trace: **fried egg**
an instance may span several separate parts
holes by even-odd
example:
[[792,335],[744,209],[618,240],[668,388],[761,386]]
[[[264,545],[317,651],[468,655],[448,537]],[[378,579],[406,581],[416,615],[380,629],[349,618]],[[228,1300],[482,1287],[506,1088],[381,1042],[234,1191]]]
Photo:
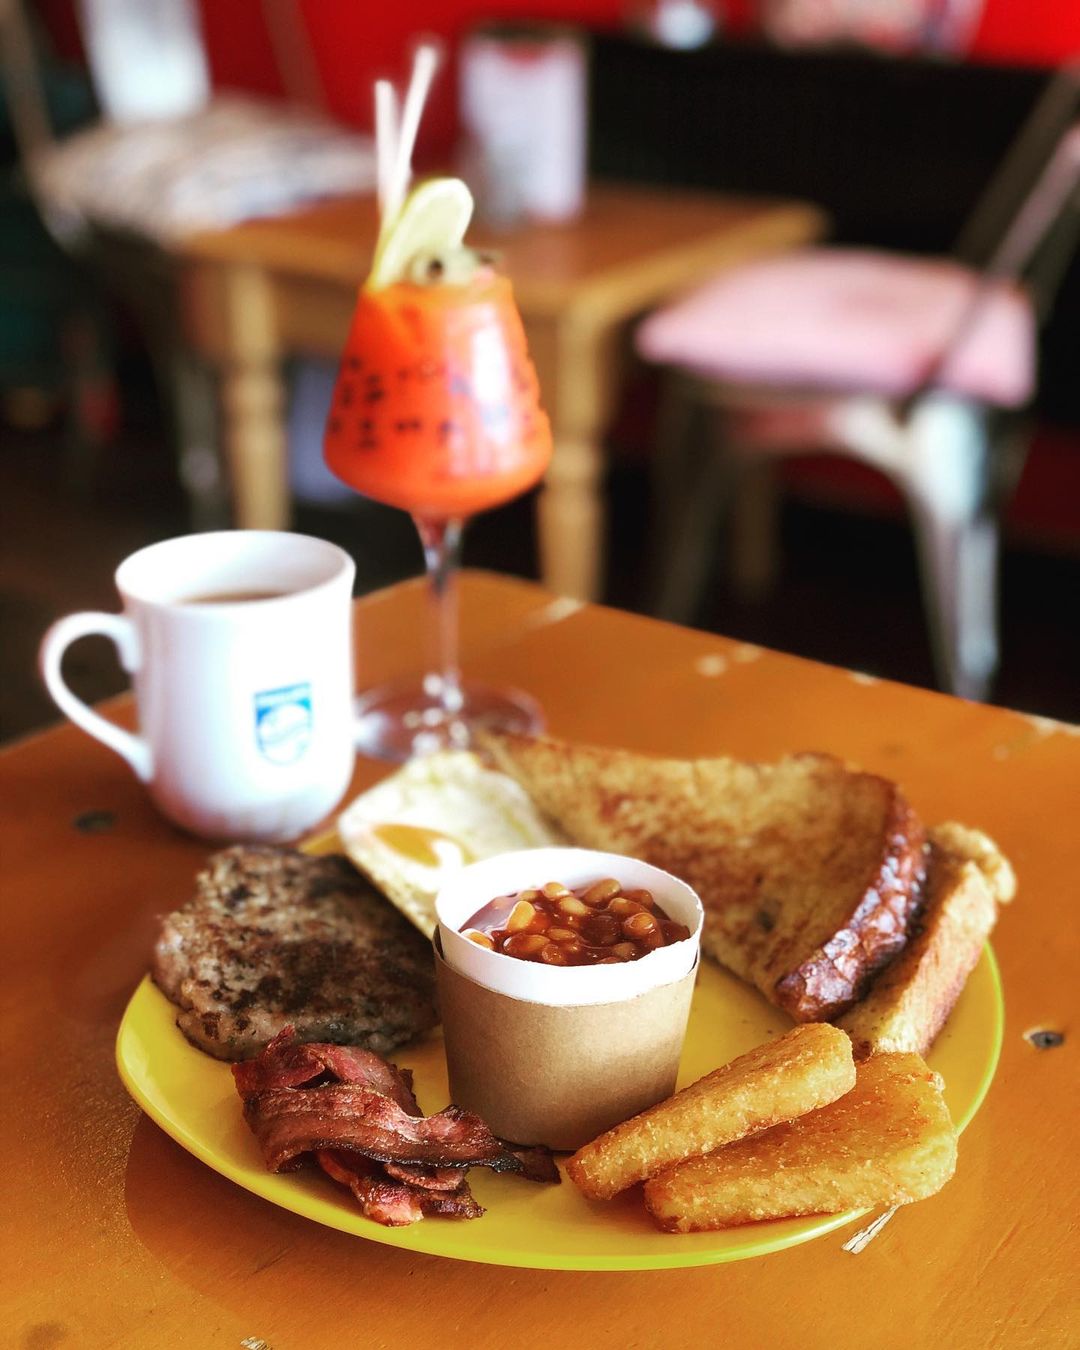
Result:
[[567,844],[566,838],[543,820],[522,788],[508,776],[485,767],[474,754],[464,751],[447,751],[416,759],[353,801],[340,816],[336,825],[346,854],[424,934],[431,938],[436,928],[435,896],[449,878],[467,864],[512,850]]

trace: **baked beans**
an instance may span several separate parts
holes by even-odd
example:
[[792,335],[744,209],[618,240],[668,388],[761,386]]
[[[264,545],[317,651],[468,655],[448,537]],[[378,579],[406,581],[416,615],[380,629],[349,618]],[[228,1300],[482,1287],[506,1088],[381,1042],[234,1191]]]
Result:
[[465,937],[485,948],[508,956],[555,966],[572,966],[619,963],[639,959],[654,949],[689,938],[688,927],[669,918],[648,890],[637,888],[624,889],[617,880],[608,876],[572,889],[556,881],[493,899],[478,911],[459,929]]

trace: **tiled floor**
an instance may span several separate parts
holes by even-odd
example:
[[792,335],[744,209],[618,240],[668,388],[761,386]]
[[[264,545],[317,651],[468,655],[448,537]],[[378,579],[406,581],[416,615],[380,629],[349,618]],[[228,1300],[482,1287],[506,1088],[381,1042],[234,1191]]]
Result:
[[[0,502],[3,548],[0,570],[0,738],[7,739],[48,724],[57,716],[36,675],[34,651],[50,620],[74,609],[117,607],[111,579],[116,564],[136,546],[186,530],[185,508],[162,437],[150,423],[103,455],[84,491],[69,486],[56,435],[4,435],[0,442]],[[736,602],[718,574],[697,619],[700,627],[912,683],[930,684],[932,679],[909,533],[901,521],[793,503],[785,508],[783,533],[785,552],[781,582],[769,600],[753,605]],[[1030,546],[1007,549],[1002,568],[1003,663],[994,701],[1065,720],[1080,720],[1080,550],[1062,549],[1059,539],[1055,553]],[[420,554],[409,522],[398,513],[357,500],[339,509],[303,509],[295,527],[333,539],[352,551],[358,565],[358,590],[365,591],[421,570]],[[644,606],[648,529],[647,478],[642,469],[628,465],[614,470],[609,485],[612,515],[610,602],[630,609]],[[479,519],[468,536],[466,562],[532,576],[535,555],[530,502],[524,501]],[[105,639],[86,639],[73,650],[65,667],[74,686],[87,699],[100,698],[124,686],[111,649]]]

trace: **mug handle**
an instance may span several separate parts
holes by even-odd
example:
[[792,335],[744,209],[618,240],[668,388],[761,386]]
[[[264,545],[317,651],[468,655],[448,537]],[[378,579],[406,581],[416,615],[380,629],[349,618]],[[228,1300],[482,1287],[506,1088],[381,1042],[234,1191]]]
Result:
[[72,642],[86,635],[105,635],[116,644],[123,668],[130,674],[138,668],[138,638],[133,624],[123,615],[100,612],[80,612],[58,620],[46,632],[39,650],[40,670],[49,693],[62,712],[74,723],[124,758],[142,782],[147,782],[152,778],[153,766],[150,746],[143,737],[130,733],[103,717],[74,695],[64,681],[61,669],[63,654]]

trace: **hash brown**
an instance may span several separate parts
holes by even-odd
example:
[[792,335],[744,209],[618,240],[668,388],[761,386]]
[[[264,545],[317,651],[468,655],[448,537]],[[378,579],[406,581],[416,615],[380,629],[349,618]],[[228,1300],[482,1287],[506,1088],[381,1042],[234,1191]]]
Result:
[[755,1221],[843,1211],[852,1207],[893,1206],[926,1198],[940,1189],[952,1176],[956,1161],[956,1132],[943,1099],[941,1079],[915,1054],[878,1054],[857,1066],[855,1088],[828,1106],[670,1169],[644,1183],[645,1205],[659,1227],[670,1232],[708,1231]]
[[624,1189],[690,1157],[707,1152],[830,1103],[854,1087],[855,1072],[850,1041],[843,1033],[827,1023],[799,1025],[777,1039],[758,1046],[665,1100],[609,1130],[577,1151],[568,1162],[566,1170],[577,1186],[589,1199],[608,1199]]

